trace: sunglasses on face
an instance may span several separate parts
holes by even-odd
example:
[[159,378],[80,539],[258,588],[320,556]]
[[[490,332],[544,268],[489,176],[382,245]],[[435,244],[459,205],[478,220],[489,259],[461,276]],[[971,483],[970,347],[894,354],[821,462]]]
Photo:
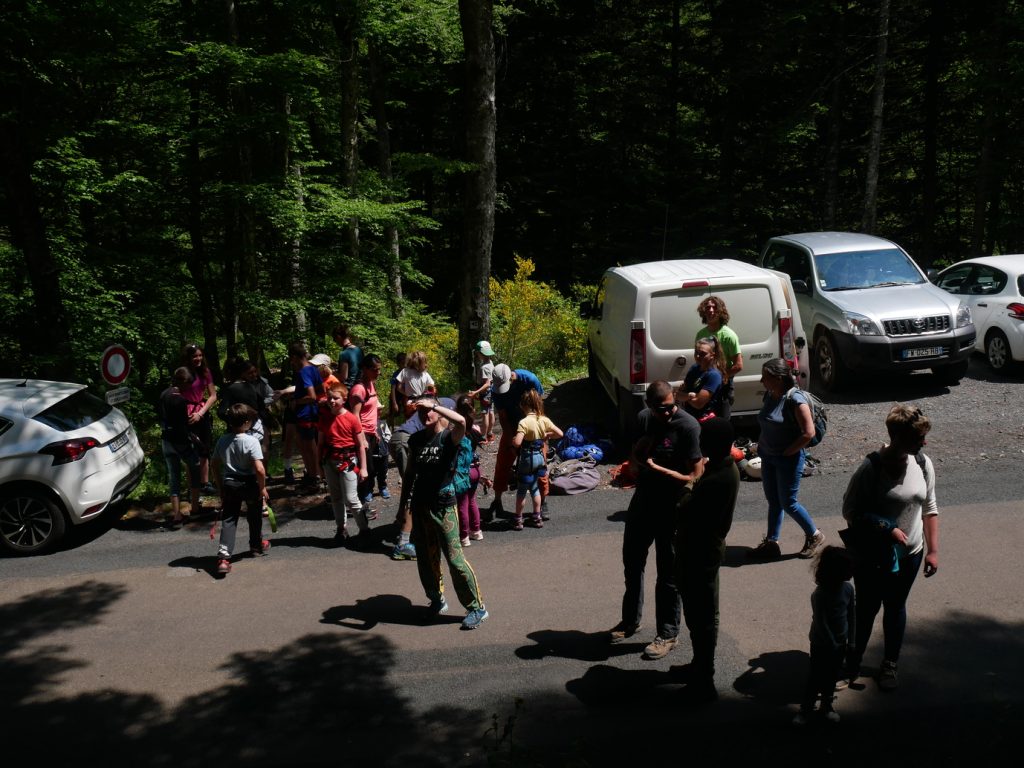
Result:
[[662,404],[652,405],[651,409],[658,412],[666,414],[671,413],[674,409],[676,407],[674,403],[670,404]]

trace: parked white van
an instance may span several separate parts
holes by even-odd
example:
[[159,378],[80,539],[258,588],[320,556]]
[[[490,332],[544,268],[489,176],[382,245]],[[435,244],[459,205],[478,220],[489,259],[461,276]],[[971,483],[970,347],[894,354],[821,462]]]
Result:
[[754,417],[761,406],[764,389],[760,382],[762,364],[777,356],[791,362],[803,387],[809,386],[806,344],[793,289],[788,275],[733,260],[694,259],[651,262],[609,269],[602,277],[594,304],[583,309],[589,318],[588,337],[589,369],[591,380],[600,385],[617,408],[620,435],[629,436],[648,385],[659,378],[680,385],[693,361],[694,336],[703,325],[696,308],[709,295],[721,296],[730,313],[729,327],[739,336],[745,368],[734,380],[733,417]]

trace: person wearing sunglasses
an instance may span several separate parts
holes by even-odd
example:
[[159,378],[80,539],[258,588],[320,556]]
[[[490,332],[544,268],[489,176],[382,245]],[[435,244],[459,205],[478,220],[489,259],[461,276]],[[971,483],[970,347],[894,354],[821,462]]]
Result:
[[727,377],[724,360],[720,346],[714,337],[707,337],[699,340],[696,345],[694,354],[696,361],[688,370],[681,388],[680,397],[686,411],[701,423],[722,414],[722,395]]
[[641,628],[643,605],[645,567],[651,545],[655,546],[656,566],[655,607],[657,635],[645,648],[642,657],[651,660],[662,659],[676,646],[681,614],[681,599],[674,580],[674,539],[676,530],[677,504],[683,493],[701,476],[703,465],[700,446],[700,426],[696,420],[677,406],[672,387],[667,381],[659,380],[650,384],[646,392],[646,407],[638,416],[640,437],[633,448],[631,460],[637,475],[636,489],[627,509],[622,551],[625,586],[619,623],[609,631],[609,642],[619,643],[638,633]]

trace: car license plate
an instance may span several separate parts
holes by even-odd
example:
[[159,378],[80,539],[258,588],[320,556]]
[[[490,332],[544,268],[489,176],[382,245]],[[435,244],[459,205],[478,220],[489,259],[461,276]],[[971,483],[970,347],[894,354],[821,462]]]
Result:
[[111,452],[116,452],[128,444],[129,440],[127,432],[112,440],[109,445]]
[[902,354],[904,359],[938,357],[943,354],[943,349],[940,347],[929,347],[925,348],[904,349]]

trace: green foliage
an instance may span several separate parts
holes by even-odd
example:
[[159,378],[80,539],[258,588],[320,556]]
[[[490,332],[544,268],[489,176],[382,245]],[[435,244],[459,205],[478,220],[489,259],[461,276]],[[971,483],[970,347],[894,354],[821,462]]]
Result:
[[512,366],[532,370],[539,375],[542,371],[549,382],[569,373],[583,370],[586,364],[586,324],[579,314],[578,300],[567,299],[549,284],[531,279],[536,267],[530,259],[515,257],[515,276],[505,281],[490,279],[491,319],[491,342],[501,360]]

